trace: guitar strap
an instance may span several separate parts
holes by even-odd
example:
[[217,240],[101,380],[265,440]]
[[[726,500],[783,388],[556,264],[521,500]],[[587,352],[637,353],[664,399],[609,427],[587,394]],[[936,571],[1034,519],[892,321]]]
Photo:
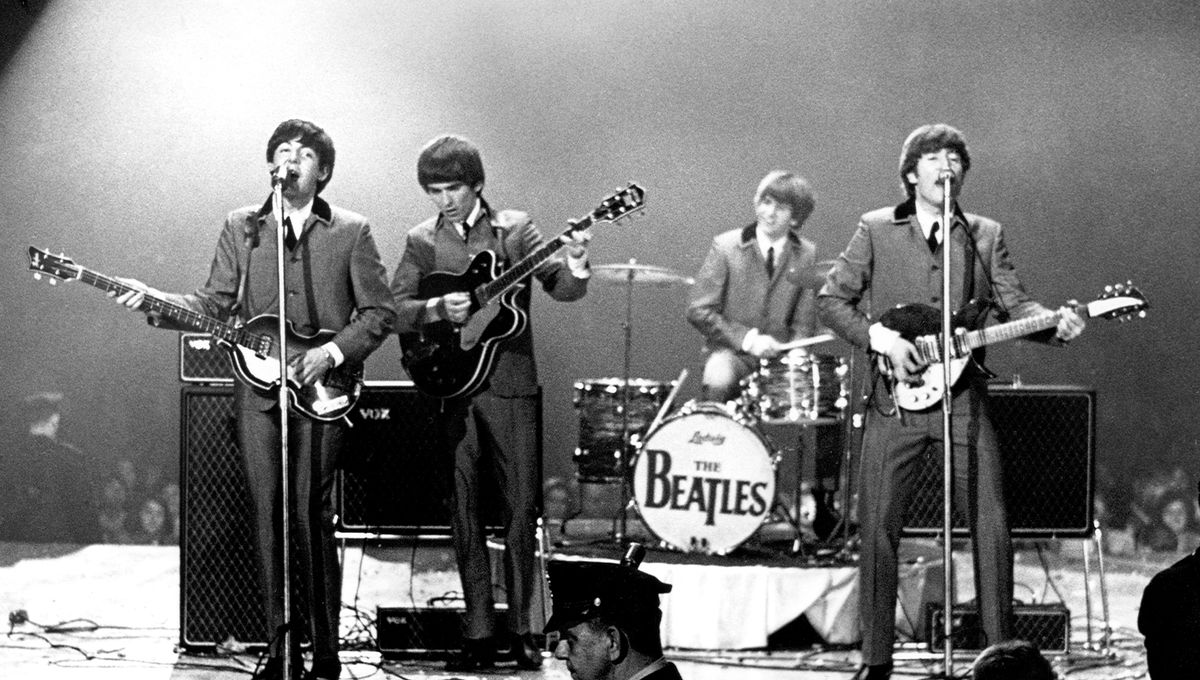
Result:
[[321,326],[317,317],[315,306],[315,289],[313,283],[310,248],[308,242],[308,233],[302,233],[300,245],[302,256],[303,272],[305,295],[310,327],[312,332],[320,330]]
[[258,247],[260,242],[259,233],[261,214],[248,218],[243,226],[243,238],[246,249],[246,253],[241,264],[241,269],[235,301],[230,311],[230,316],[236,318],[244,305],[248,281],[250,260],[254,249]]

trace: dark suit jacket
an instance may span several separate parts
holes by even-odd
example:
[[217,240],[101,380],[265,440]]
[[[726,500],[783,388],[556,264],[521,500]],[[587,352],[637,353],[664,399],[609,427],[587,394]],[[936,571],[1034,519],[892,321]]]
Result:
[[[418,288],[421,278],[432,272],[460,273],[466,269],[474,256],[484,250],[491,250],[511,267],[544,243],[543,237],[526,213],[513,210],[493,211],[484,203],[484,212],[464,243],[454,226],[438,214],[408,231],[403,254],[392,279],[391,287],[397,306],[397,332],[416,332],[426,321],[426,300],[418,297]],[[503,342],[498,349],[488,387],[495,395],[508,397],[536,395],[538,383],[532,336],[532,317],[523,332]],[[587,280],[573,276],[562,257],[556,256],[546,261],[534,274],[551,297],[562,302],[582,298],[587,292]],[[530,300],[530,287],[526,286],[516,297],[517,304],[528,312]]]
[[[359,214],[333,207],[317,196],[311,214],[302,229],[297,248],[285,255],[285,279],[288,297],[287,316],[299,333],[310,334],[321,329],[336,331],[333,341],[348,362],[361,363],[391,332],[395,314],[386,273],[367,220]],[[277,228],[269,200],[262,206],[248,206],[229,213],[220,235],[207,282],[191,295],[166,295],[167,300],[202,314],[225,320],[233,314],[241,273],[248,267],[247,291],[237,317],[244,321],[263,314],[278,314],[278,295],[276,278]],[[272,407],[275,399],[252,394],[244,388],[239,396],[249,400],[248,405],[264,411]],[[153,325],[181,329],[178,325],[153,316],[149,319]],[[257,240],[257,247],[248,246],[247,235]]]
[[688,321],[703,334],[710,349],[730,348],[740,352],[744,338],[752,327],[782,342],[813,335],[815,331],[815,290],[804,288],[800,282],[799,271],[816,263],[816,247],[793,232],[788,235],[788,246],[780,256],[773,276],[768,280],[765,262],[755,240],[755,224],[744,228],[727,231],[715,237],[693,287],[687,315]]
[[[942,291],[941,252],[931,253],[915,214],[912,200],[895,207],[879,209],[862,215],[857,231],[829,274],[818,296],[818,308],[821,321],[837,334],[863,349],[869,348],[868,328],[885,311],[900,304],[921,303],[940,308]],[[1000,223],[985,217],[958,211],[950,231],[951,309],[957,309],[969,298],[992,298],[1015,320],[1048,311],[1029,297],[1010,262]]]
[[1200,674],[1200,556],[1193,553],[1153,577],[1144,590],[1138,615],[1138,629],[1144,635],[1149,674],[1152,680],[1179,680],[1195,678]]

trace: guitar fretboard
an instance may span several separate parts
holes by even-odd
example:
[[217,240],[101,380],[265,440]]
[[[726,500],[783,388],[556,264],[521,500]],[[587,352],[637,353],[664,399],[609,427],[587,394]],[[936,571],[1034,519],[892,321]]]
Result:
[[[267,336],[255,334],[163,299],[147,294],[140,310],[156,312],[176,322],[206,333],[226,342],[250,348],[265,354],[269,353],[272,339]],[[83,267],[78,267],[79,274],[78,279],[90,285],[107,292],[113,292],[119,295],[137,289],[116,279]]]
[[[1061,314],[1057,311],[1051,311],[1025,318],[969,332],[952,335],[952,349],[954,358],[961,358],[974,349],[999,342],[1019,338],[1057,325]],[[923,358],[928,362],[941,362],[941,335],[926,335],[918,338],[916,345]]]
[[[481,302],[481,306],[485,306],[493,300],[503,294],[523,280],[537,268],[565,245],[561,237],[552,239],[531,253],[493,280],[480,286],[476,291],[476,298]],[[585,229],[593,223],[592,217],[588,216],[562,233],[562,236],[581,229]]]

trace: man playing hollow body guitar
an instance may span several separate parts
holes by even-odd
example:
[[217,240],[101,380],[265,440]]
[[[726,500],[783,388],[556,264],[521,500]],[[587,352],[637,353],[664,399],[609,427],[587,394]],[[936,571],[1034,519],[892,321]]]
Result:
[[[335,332],[329,341],[292,358],[295,382],[310,386],[344,363],[360,364],[391,332],[395,311],[383,265],[365,217],[332,206],[318,196],[330,179],[334,168],[334,145],[325,131],[308,121],[290,120],[280,124],[267,142],[266,159],[273,178],[282,181],[283,213],[293,238],[286,238],[284,260],[288,318],[300,334],[311,335],[322,329]],[[295,416],[289,418],[289,455],[294,487],[291,493],[292,542],[297,548],[298,581],[307,596],[314,663],[306,678],[339,678],[338,642],[341,572],[335,548],[332,496],[337,459],[345,444],[346,427],[341,421],[322,422]],[[133,309],[141,309],[148,293],[191,311],[221,319],[236,316],[246,321],[262,314],[277,314],[277,225],[270,198],[265,205],[244,207],[229,214],[219,239],[207,284],[191,295],[162,294],[135,281],[125,281],[137,289],[116,298]],[[280,420],[275,395],[252,390],[240,381],[234,394],[239,445],[245,464],[252,498],[270,646],[265,678],[300,678],[299,631],[292,630],[293,667],[287,674],[282,667],[279,628],[285,620],[281,597],[283,545],[279,537],[280,481]],[[177,325],[147,310],[150,323],[164,328]]]
[[[494,474],[504,504],[505,570],[507,601],[506,643],[521,668],[539,668],[542,656],[533,641],[529,618],[531,596],[536,585],[535,558],[536,498],[541,481],[538,457],[538,382],[529,325],[498,346],[490,376],[478,394],[445,399],[437,422],[445,449],[443,464],[453,467],[452,536],[467,607],[462,652],[447,665],[453,671],[472,671],[492,667],[496,648],[493,591],[484,522],[480,512],[484,470]],[[463,325],[471,312],[471,295],[461,291],[426,298],[420,292],[422,279],[435,272],[463,272],[479,252],[490,251],[509,267],[543,246],[543,237],[526,213],[513,210],[493,211],[482,197],[485,177],[480,154],[473,142],[450,134],[433,139],[421,152],[417,161],[418,181],[439,212],[407,233],[405,248],[391,284],[398,310],[398,333],[419,333],[424,325],[447,321]],[[582,229],[568,237],[567,256],[548,259],[534,274],[550,296],[561,301],[575,301],[587,293],[588,270],[585,247],[591,233]],[[516,294],[516,305],[527,313],[531,293],[528,285]]]
[[[991,299],[998,315],[1022,318],[1049,311],[1028,297],[1010,262],[998,222],[962,211],[952,202],[954,214],[950,230],[940,229],[945,176],[950,176],[951,198],[957,198],[971,161],[960,131],[941,124],[922,126],[909,135],[902,148],[899,175],[908,200],[899,205],[863,214],[856,232],[828,276],[818,298],[819,317],[825,326],[860,348],[869,349],[888,359],[897,381],[909,381],[920,375],[925,363],[914,344],[878,321],[878,315],[901,304],[918,303],[941,306],[942,281],[940,248],[950,247],[952,310],[972,298]],[[913,496],[916,471],[924,455],[942,455],[942,408],[937,405],[918,412],[898,410],[885,391],[876,389],[867,413],[862,449],[859,509],[862,537],[860,612],[863,629],[863,678],[890,678],[898,579],[897,551],[906,508]],[[953,387],[954,504],[967,515],[973,539],[977,599],[988,646],[1012,638],[1013,555],[1004,500],[1001,462],[988,411],[986,377],[979,369],[968,369]],[[1083,319],[1071,308],[1063,307],[1056,329],[1047,330],[1063,343],[1076,337],[1084,328]]]

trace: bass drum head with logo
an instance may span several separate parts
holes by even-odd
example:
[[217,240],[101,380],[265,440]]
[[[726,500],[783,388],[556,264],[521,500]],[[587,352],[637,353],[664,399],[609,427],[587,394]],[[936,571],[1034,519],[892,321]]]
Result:
[[682,551],[724,555],[737,547],[756,531],[770,511],[775,495],[774,463],[768,447],[756,431],[735,420],[717,404],[686,407],[665,421],[649,435],[637,458],[633,480],[634,496],[647,527],[662,541]]

